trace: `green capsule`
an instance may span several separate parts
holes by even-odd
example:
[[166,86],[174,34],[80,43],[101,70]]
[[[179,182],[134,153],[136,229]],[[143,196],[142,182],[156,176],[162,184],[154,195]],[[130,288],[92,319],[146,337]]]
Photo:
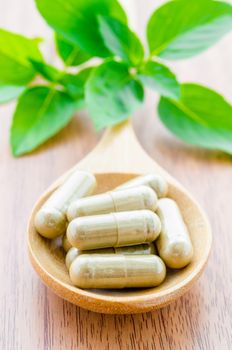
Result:
[[70,203],[78,198],[80,198],[91,194],[94,189],[96,185],[96,180],[94,176],[90,173],[82,171],[76,171],[71,174],[65,182],[55,191],[51,195],[48,199],[36,214],[34,223],[37,231],[43,236],[47,238],[52,239],[57,237],[65,232],[67,222],[66,217],[66,211]]
[[167,194],[168,190],[168,186],[167,182],[162,176],[155,174],[149,174],[141,176],[140,176],[133,179],[127,182],[122,184],[116,188],[116,190],[120,190],[124,189],[131,188],[143,185],[151,187],[156,193],[158,197],[158,198],[165,197]]
[[116,212],[136,210],[147,209],[155,211],[157,204],[157,195],[150,187],[146,186],[140,186],[133,188],[126,189],[123,191],[113,191],[105,193],[76,200],[75,202],[71,203],[68,209],[67,214],[68,220],[71,221],[75,218],[82,216],[86,216]]
[[82,288],[92,288],[115,289],[129,288],[154,287],[162,283],[166,275],[166,267],[162,260],[157,255],[137,255],[93,254],[84,254],[77,257],[70,266],[69,272],[72,283],[76,286]]
[[132,211],[90,216],[82,217],[77,218],[71,221],[67,229],[67,236],[69,241],[73,246],[82,250],[88,250],[111,247],[119,247],[132,245],[151,242],[157,238],[161,229],[161,224],[157,215],[153,212],[149,210],[141,210],[137,211]]
[[162,227],[160,235],[156,243],[157,244],[158,252],[160,256],[164,261],[167,266],[171,268],[182,268],[189,264],[192,258],[193,254],[193,248],[187,228],[184,222],[180,211],[175,201],[169,198],[159,199],[159,202],[157,212],[160,218]]
[[77,256],[81,255],[82,254],[112,254],[133,255],[147,255],[156,254],[156,249],[153,243],[148,243],[150,244],[143,244],[131,246],[123,247],[117,247],[107,248],[92,250],[86,250],[84,251],[74,247],[70,248],[66,255],[65,262],[68,269],[69,269],[71,264]]

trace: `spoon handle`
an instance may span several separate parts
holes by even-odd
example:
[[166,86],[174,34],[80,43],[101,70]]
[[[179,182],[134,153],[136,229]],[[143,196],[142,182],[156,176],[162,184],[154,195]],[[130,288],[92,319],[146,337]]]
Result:
[[86,170],[96,173],[114,172],[129,173],[146,173],[155,171],[158,172],[162,172],[161,168],[147,155],[138,141],[132,126],[131,120],[127,120],[118,125],[112,127],[106,130],[102,138],[95,148],[77,165],[77,169]]

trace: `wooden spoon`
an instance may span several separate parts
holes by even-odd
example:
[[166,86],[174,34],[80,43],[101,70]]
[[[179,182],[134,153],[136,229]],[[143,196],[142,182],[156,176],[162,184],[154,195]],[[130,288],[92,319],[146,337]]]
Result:
[[[38,200],[30,216],[28,228],[28,243],[29,253],[32,264],[44,283],[54,291],[59,296],[81,307],[98,312],[116,314],[124,314],[144,312],[165,306],[185,293],[199,277],[205,267],[210,252],[212,236],[209,224],[203,211],[187,191],[182,186],[147,155],[138,143],[130,122],[126,122],[107,130],[102,139],[92,152],[79,163],[56,181],[48,189]],[[75,169],[86,170],[95,174],[98,182],[97,194],[113,188],[137,175],[149,173],[157,173],[165,177],[169,184],[169,191],[168,196],[176,200],[181,210],[190,233],[194,248],[194,256],[192,262],[182,270],[176,271],[169,271],[165,282],[158,287],[146,289],[112,291],[108,290],[83,290],[75,287],[71,284],[64,260],[64,254],[62,248],[53,242],[45,239],[36,232],[34,225],[35,214],[50,195],[66,178]]]

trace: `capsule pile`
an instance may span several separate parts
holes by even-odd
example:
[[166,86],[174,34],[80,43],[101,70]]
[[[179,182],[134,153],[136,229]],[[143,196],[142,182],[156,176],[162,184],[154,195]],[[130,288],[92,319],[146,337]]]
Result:
[[63,234],[62,244],[66,254],[65,262],[72,282],[75,286],[82,288],[103,288],[110,289],[152,287],[160,285],[166,277],[166,267],[173,269],[183,268],[191,262],[193,254],[193,249],[190,236],[179,209],[175,201],[167,197],[168,187],[166,180],[159,175],[151,174],[141,176],[123,184],[109,192],[92,196],[97,184],[95,177],[90,173],[76,170],[48,199],[37,213],[35,217],[35,226],[38,232],[46,238],[53,239]]

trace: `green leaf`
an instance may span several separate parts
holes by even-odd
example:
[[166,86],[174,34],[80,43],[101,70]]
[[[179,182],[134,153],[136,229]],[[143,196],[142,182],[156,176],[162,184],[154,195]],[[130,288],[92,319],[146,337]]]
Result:
[[55,38],[57,50],[60,56],[64,62],[66,66],[77,66],[91,59],[92,55],[84,51],[76,44],[75,45],[62,38],[60,35],[56,34]]
[[106,57],[110,55],[109,51],[105,46],[98,30],[97,15],[112,16],[126,23],[126,15],[122,8],[116,0],[65,0],[67,1],[59,0],[54,1],[48,0],[36,0],[37,7],[41,14],[52,28],[59,34],[66,39],[83,50],[93,55],[101,57]]
[[58,79],[59,81],[60,76],[65,74],[54,67],[43,62],[30,59],[30,61],[35,71],[41,75],[43,77],[49,81],[54,82],[56,82]]
[[50,65],[44,62],[42,62],[30,59],[30,61],[36,72],[49,81],[54,82],[55,82],[60,79],[61,76],[65,73]]
[[158,109],[160,118],[167,128],[178,137],[188,143],[195,145],[213,149],[221,150],[232,154],[232,106],[220,95],[212,90],[202,86],[194,84],[183,84],[181,91],[182,96],[180,101],[177,101],[162,97],[159,103]]
[[4,85],[0,85],[0,104],[3,104],[8,102],[14,99],[15,99],[21,95],[25,89],[25,87],[23,86],[18,86]]
[[85,107],[85,84],[91,73],[93,69],[92,67],[87,67],[89,68],[84,69],[77,74],[73,75],[71,74],[67,74],[62,77],[59,81],[65,88],[68,93],[75,99],[76,99],[78,104],[78,108],[82,108]]
[[1,69],[0,78],[0,85],[17,85],[21,86],[26,84],[32,80],[35,74],[34,70],[29,61],[29,57],[37,60],[41,60],[42,58],[40,53],[38,47],[40,40],[36,39],[29,39],[17,34],[12,33],[2,29],[0,29],[0,65]]
[[138,77],[142,82],[145,85],[154,90],[159,92],[161,95],[172,98],[177,99],[180,97],[180,87],[178,82],[175,76],[169,69],[169,68],[164,65],[157,62],[152,61],[148,61],[140,68],[138,73]]
[[157,55],[163,58],[174,60],[193,56],[205,50],[215,43],[225,34],[232,29],[232,6],[227,3],[219,1],[205,0],[196,1],[196,0],[181,0],[177,1],[171,1],[161,7],[153,13],[148,23],[147,32],[147,36],[151,55]]
[[67,125],[76,109],[76,103],[68,94],[43,86],[28,88],[20,98],[13,117],[13,121],[11,129],[11,144],[13,155],[18,156],[27,153],[33,150],[50,138]]
[[124,24],[116,19],[110,17],[102,16],[98,16],[99,26],[100,32],[102,36],[104,42],[107,48],[115,55],[121,58],[123,61],[136,66],[143,60],[144,54],[143,46],[142,45],[136,34],[131,31],[126,24]]
[[143,100],[144,95],[142,86],[134,77],[129,74],[127,66],[118,62],[110,61],[104,63],[96,68],[91,75],[86,84],[86,100],[90,115],[97,129],[100,129],[106,126],[117,124],[131,116],[131,115],[137,108]]

